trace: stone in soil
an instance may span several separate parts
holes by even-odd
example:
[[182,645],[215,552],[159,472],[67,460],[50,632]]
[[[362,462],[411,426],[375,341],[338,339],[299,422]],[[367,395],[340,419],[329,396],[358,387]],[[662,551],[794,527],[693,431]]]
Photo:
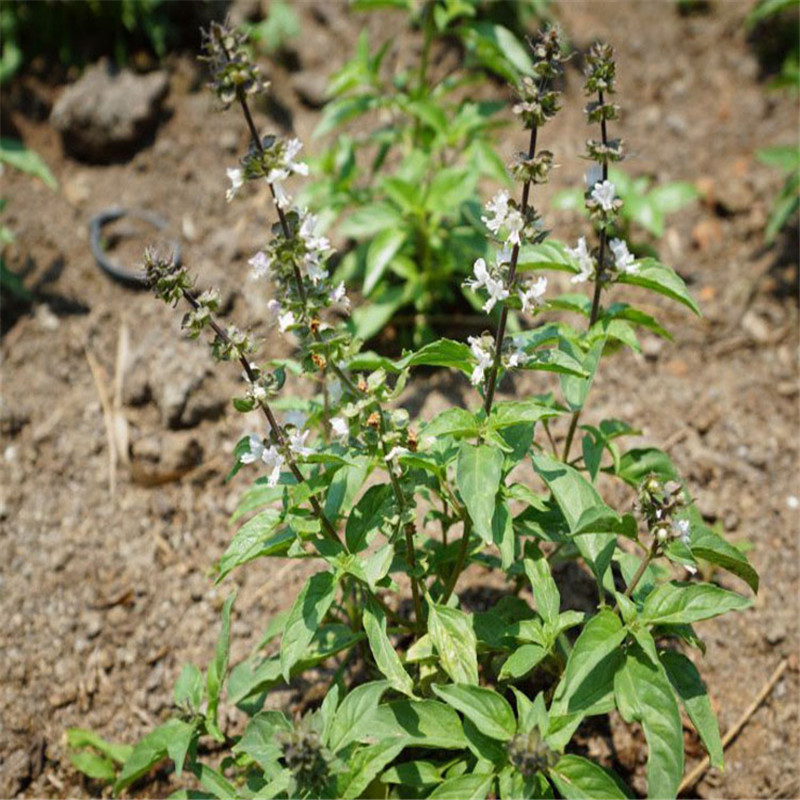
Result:
[[76,158],[92,163],[103,163],[131,156],[147,142],[156,130],[159,121],[161,106],[169,88],[168,73],[161,71],[141,76],[126,69],[116,72],[106,61],[89,68],[80,80],[65,90],[54,106],[50,122],[60,132],[65,151]]

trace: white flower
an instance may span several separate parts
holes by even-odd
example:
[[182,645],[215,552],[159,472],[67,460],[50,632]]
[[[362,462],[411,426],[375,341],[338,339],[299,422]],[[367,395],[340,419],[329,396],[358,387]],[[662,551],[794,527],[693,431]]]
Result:
[[615,186],[611,181],[605,180],[594,185],[590,196],[598,203],[603,210],[607,212],[612,210],[616,192]]
[[300,429],[304,426],[308,416],[303,412],[299,410],[290,410],[284,413],[284,421],[286,425],[290,425]]
[[288,312],[278,314],[278,324],[281,332],[286,332],[288,328],[296,324],[296,320],[292,311],[286,311]]
[[343,417],[335,416],[330,421],[331,430],[334,436],[339,440],[342,445],[346,444],[349,437],[349,426],[346,420]]
[[542,305],[542,300],[547,288],[547,277],[541,276],[535,281],[531,283],[524,289],[520,289],[518,293],[522,304],[522,311],[526,313]]
[[264,452],[263,442],[260,436],[251,433],[248,438],[249,451],[241,454],[240,461],[243,464],[249,464],[253,463],[262,457]]
[[231,182],[231,186],[226,193],[226,198],[228,202],[232,201],[238,191],[243,185],[243,174],[241,169],[237,168],[228,168],[226,171],[228,177]]
[[615,238],[610,241],[610,248],[614,256],[616,267],[620,272],[631,274],[637,274],[639,267],[634,263],[635,259],[633,255],[629,252],[627,245],[624,241]]
[[292,452],[300,456],[306,456],[312,453],[314,449],[305,446],[305,442],[310,432],[309,429],[301,432],[298,428],[289,433],[289,447]]
[[566,248],[567,252],[573,257],[577,259],[579,263],[580,272],[571,278],[572,283],[584,282],[594,276],[595,272],[595,266],[594,261],[588,249],[585,237],[580,237],[577,248]]
[[247,262],[252,268],[250,277],[254,280],[267,277],[269,272],[271,261],[263,251],[259,251]]
[[262,452],[261,459],[270,471],[267,482],[270,487],[276,486],[280,478],[281,469],[286,460],[276,446],[271,446]]
[[342,306],[345,311],[350,311],[351,303],[347,296],[345,286],[343,282],[340,282],[337,287],[332,290],[329,295],[329,298],[332,304],[337,304]]
[[401,446],[395,446],[386,454],[385,459],[387,462],[391,462],[394,458],[408,453],[410,451],[406,448]]
[[321,281],[327,279],[328,273],[326,269],[314,261],[312,260],[306,259],[304,263],[306,273],[316,286]]
[[267,399],[267,391],[261,384],[256,384],[251,387],[250,395],[251,393],[252,398],[258,402],[261,402]]
[[300,175],[307,176],[309,172],[308,165],[303,162],[295,162],[294,159],[302,148],[302,142],[297,138],[293,138],[286,143],[284,155],[284,163],[287,170]]
[[279,300],[272,298],[267,303],[267,309],[273,316],[278,317],[282,311],[282,306]]
[[524,365],[528,361],[529,357],[521,346],[517,345],[512,353],[507,357],[506,364],[508,368],[512,368]]
[[510,196],[508,191],[502,190],[495,195],[486,205],[486,210],[493,216],[490,218],[482,215],[482,220],[493,233],[497,234],[500,228],[504,223],[509,211],[509,206]]
[[521,245],[521,234],[524,227],[524,220],[522,215],[517,209],[510,209],[505,219],[505,226],[508,231],[507,243],[517,245]]
[[478,362],[473,371],[471,377],[471,382],[475,387],[483,381],[485,370],[491,367],[493,362],[493,357],[491,352],[487,350],[481,338],[477,337],[469,337],[468,341],[472,352]]
[[686,519],[673,521],[672,526],[672,532],[674,537],[681,540],[685,545],[689,546],[691,543],[690,535],[691,527],[690,521]]
[[486,288],[489,298],[483,307],[483,311],[489,312],[497,302],[501,302],[509,297],[509,293],[502,282],[492,277],[487,268],[484,258],[478,258],[473,265],[473,270],[475,279],[464,282],[474,291],[482,287]]
[[291,205],[292,199],[283,186],[283,181],[288,175],[285,170],[273,170],[266,176],[273,189],[275,202],[278,207],[283,210],[287,209]]

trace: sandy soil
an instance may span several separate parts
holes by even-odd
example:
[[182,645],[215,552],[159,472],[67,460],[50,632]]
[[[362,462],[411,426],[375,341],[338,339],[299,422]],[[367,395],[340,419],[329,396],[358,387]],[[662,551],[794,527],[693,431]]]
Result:
[[[206,574],[231,534],[226,519],[246,478],[223,485],[232,447],[247,423],[226,405],[239,374],[212,371],[203,348],[179,338],[180,314],[109,281],[96,267],[88,249],[87,220],[100,209],[117,204],[158,210],[183,234],[185,261],[225,294],[231,317],[242,323],[263,319],[266,299],[242,290],[248,256],[259,246],[271,212],[263,197],[226,205],[224,169],[245,146],[246,133],[234,116],[215,114],[192,59],[173,57],[168,111],[153,143],[127,163],[91,167],[66,158],[45,115],[62,88],[28,76],[9,89],[10,121],[28,145],[43,155],[61,184],[58,193],[9,171],[3,176],[7,223],[19,238],[6,255],[38,297],[30,311],[3,310],[0,542],[0,796],[91,796],[101,791],[71,769],[63,735],[68,726],[90,727],[109,739],[133,741],[169,713],[172,684],[187,659],[205,666],[216,636],[220,603],[237,584],[234,661],[257,642],[269,616],[289,604],[303,580],[303,566],[259,563],[215,588]],[[605,37],[617,47],[622,134],[634,153],[626,169],[661,180],[695,180],[705,191],[705,200],[673,217],[660,247],[664,260],[678,268],[703,307],[702,320],[640,296],[676,334],[674,344],[644,337],[644,355],[618,355],[599,378],[590,419],[612,414],[643,426],[645,441],[667,447],[696,494],[703,515],[734,542],[747,544],[763,583],[753,610],[699,626],[709,650],[701,665],[724,731],[733,724],[783,658],[791,667],[727,751],[724,775],[711,771],[695,790],[700,797],[796,797],[798,784],[798,535],[797,227],[771,248],[763,247],[763,227],[781,177],[755,162],[755,148],[797,141],[797,105],[785,94],[768,94],[742,24],[748,3],[716,2],[707,13],[682,17],[671,2],[569,2],[557,12],[576,48]],[[344,59],[364,21],[336,4],[298,4],[305,28],[298,47],[300,74],[273,69],[280,118],[308,142],[319,112],[302,104],[298,81],[318,82]],[[580,182],[583,164],[576,158],[588,133],[581,119],[580,76],[569,68],[565,113],[543,134],[560,164],[553,190]],[[470,394],[464,382],[440,374],[418,379],[406,399],[426,417]],[[643,755],[640,737],[612,725],[606,755],[638,785]],[[113,417],[124,420],[130,446],[111,476],[101,386]],[[557,236],[572,240],[578,231],[575,219],[545,213]],[[369,20],[374,40],[392,35],[391,16]],[[262,327],[271,353],[289,352],[276,333]],[[519,394],[543,390],[540,379],[523,379],[512,388]],[[141,789],[146,794],[166,796],[167,779]],[[520,144],[510,129],[500,147],[508,155]],[[263,108],[257,117],[261,126],[282,128]],[[743,589],[732,577],[718,576],[723,585]]]

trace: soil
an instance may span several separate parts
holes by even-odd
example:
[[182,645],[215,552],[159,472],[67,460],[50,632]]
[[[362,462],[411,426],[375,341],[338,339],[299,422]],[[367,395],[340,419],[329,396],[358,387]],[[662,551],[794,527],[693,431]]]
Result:
[[[64,87],[30,74],[17,79],[4,96],[4,123],[44,158],[59,181],[58,192],[9,170],[4,174],[5,222],[18,237],[5,256],[35,295],[33,306],[3,308],[0,620],[0,796],[92,797],[108,790],[80,776],[69,763],[64,732],[70,725],[91,729],[110,740],[132,742],[169,714],[172,686],[185,661],[206,665],[216,639],[221,603],[234,586],[239,589],[234,618],[234,663],[257,643],[269,617],[292,602],[307,568],[278,561],[257,563],[215,587],[207,573],[231,536],[227,518],[247,477],[223,483],[234,443],[249,424],[228,405],[239,372],[213,371],[204,348],[179,336],[181,314],[107,279],[91,258],[86,224],[95,213],[113,204],[153,210],[166,217],[183,239],[184,257],[208,285],[221,286],[227,316],[242,323],[265,319],[266,298],[246,288],[247,259],[261,243],[272,212],[263,196],[225,203],[225,170],[245,148],[247,134],[235,116],[216,113],[190,57],[171,55],[167,112],[153,142],[126,163],[90,167],[65,157],[46,113]],[[700,665],[724,731],[731,727],[784,658],[790,667],[727,750],[725,772],[708,771],[693,792],[702,798],[800,796],[798,777],[798,382],[797,225],[770,248],[763,244],[764,224],[783,179],[753,157],[759,147],[797,142],[797,105],[788,94],[769,92],[743,25],[749,2],[694,5],[700,12],[681,16],[676,3],[570,2],[555,11],[576,48],[605,37],[617,48],[622,133],[633,155],[625,168],[659,180],[693,180],[705,193],[702,201],[672,217],[659,247],[663,259],[677,267],[703,308],[703,318],[635,293],[676,334],[674,343],[643,337],[644,354],[621,353],[609,361],[596,383],[589,421],[611,414],[643,427],[642,441],[665,447],[689,481],[704,517],[748,551],[762,578],[753,609],[698,626],[709,650]],[[399,18],[390,14],[355,16],[341,3],[297,3],[303,26],[291,73],[272,65],[275,100],[256,114],[260,126],[294,131],[308,144],[319,113],[308,97],[346,57],[365,24],[375,42],[395,35]],[[567,73],[565,111],[542,135],[561,165],[551,190],[579,184],[584,166],[578,157],[588,132],[581,118],[580,77],[574,64]],[[612,719],[610,730],[587,733],[587,746],[642,787],[642,738]],[[416,378],[403,401],[427,418],[454,402],[475,402],[468,383],[437,372]],[[580,228],[575,218],[547,213],[545,218],[560,239],[574,240]],[[528,375],[500,388],[508,395],[543,391],[547,383]],[[272,329],[258,326],[271,354],[287,354],[291,346]],[[164,797],[171,790],[168,776],[139,788],[139,793]],[[521,145],[510,128],[500,146],[506,156]],[[148,235],[120,247],[118,258],[131,258]],[[275,704],[300,702],[297,690],[272,697]],[[401,34],[395,47],[418,47],[416,34]],[[578,592],[581,576],[566,572],[560,582]],[[722,585],[746,591],[734,578],[715,573]],[[612,499],[623,507],[632,499],[619,489]],[[701,755],[689,736],[691,767]],[[485,578],[477,570],[469,577],[476,590]]]

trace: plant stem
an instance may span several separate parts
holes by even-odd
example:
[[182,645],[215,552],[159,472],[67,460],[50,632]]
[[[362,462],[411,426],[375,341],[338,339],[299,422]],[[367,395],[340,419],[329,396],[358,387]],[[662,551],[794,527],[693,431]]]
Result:
[[464,520],[464,528],[457,556],[456,563],[445,587],[444,593],[440,599],[440,604],[446,604],[453,592],[459,577],[464,567],[472,531],[472,521],[467,515]]
[[[594,285],[594,291],[590,317],[588,325],[588,331],[592,328],[598,319],[603,282],[607,231],[604,225],[599,232],[599,243],[598,262]],[[575,433],[582,410],[583,408],[574,410],[570,423],[562,455],[562,461],[567,462]],[[601,136],[603,145],[608,145],[607,130],[605,116],[601,120]],[[606,181],[608,177],[608,162],[606,158],[602,165],[602,180]],[[598,100],[601,105],[604,101],[603,90],[598,90]]]
[[[494,359],[490,373],[487,380],[484,403],[484,410],[487,416],[491,413],[491,409],[495,392],[497,377],[501,360],[501,349],[506,329],[508,314],[508,305],[503,305],[496,335]],[[520,248],[520,244],[515,244],[512,251],[507,287],[510,291],[514,284]],[[523,188],[521,212],[524,217],[528,207],[531,181],[525,181]],[[534,124],[531,130],[528,154],[529,159],[535,155],[537,134],[537,128]]]
[[[640,581],[650,563],[657,554],[659,549],[658,539],[654,539],[648,551],[641,561],[637,570],[624,592],[624,597],[629,597]],[[618,603],[614,607],[615,611],[618,607]]]
[[[304,483],[305,479],[288,447],[282,430],[269,404],[265,401],[259,401],[259,406],[264,412],[276,441],[283,452],[290,470],[299,483]],[[322,530],[329,539],[341,545],[341,541],[335,529],[324,513],[316,497],[312,494],[309,499],[314,513],[320,523]],[[235,348],[238,354],[238,359],[251,383],[256,382],[256,377],[247,358]],[[211,317],[208,324],[219,338],[227,344],[232,345],[230,338],[215,320]],[[196,310],[201,306],[189,290],[183,290],[183,295],[186,301]]]

